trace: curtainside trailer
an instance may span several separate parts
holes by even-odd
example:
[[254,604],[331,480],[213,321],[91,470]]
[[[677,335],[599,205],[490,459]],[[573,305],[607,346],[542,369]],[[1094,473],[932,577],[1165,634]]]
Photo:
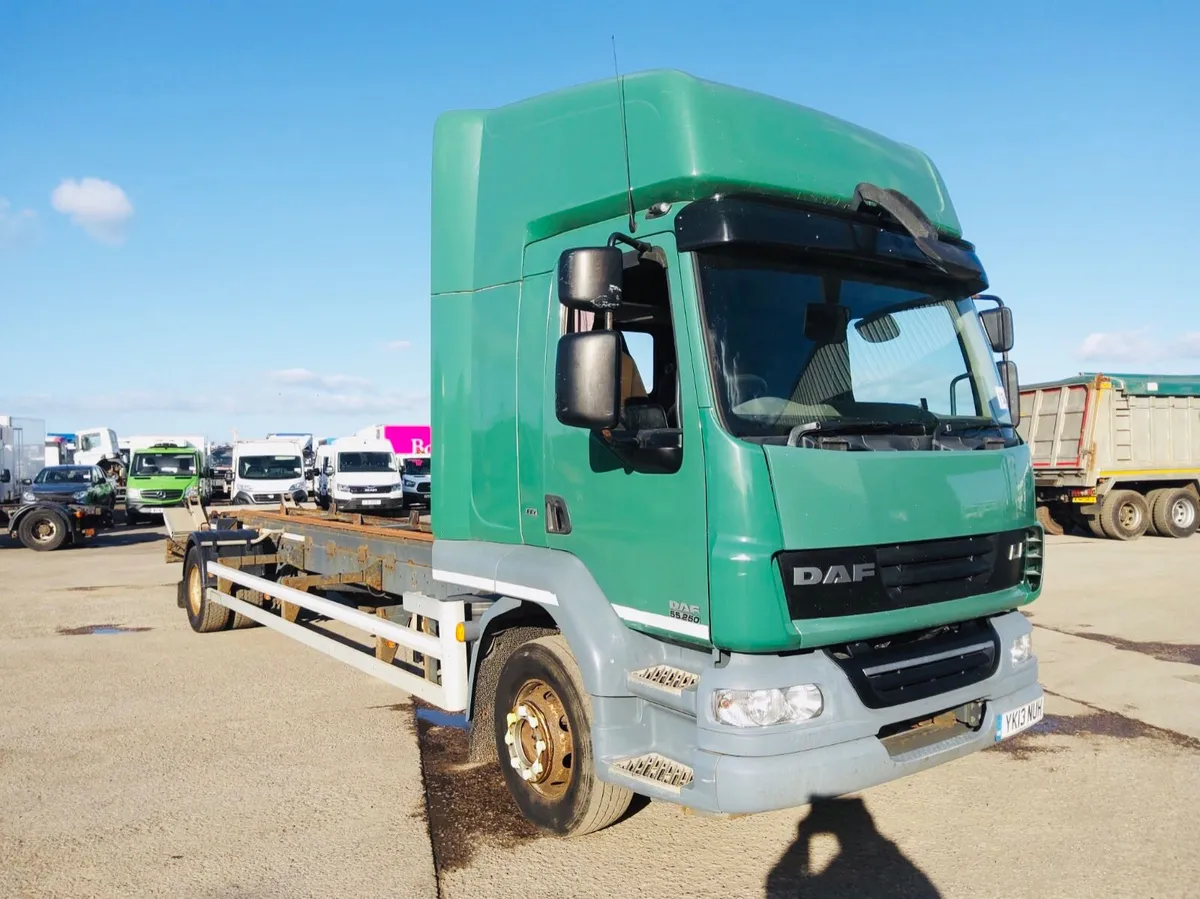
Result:
[[[672,72],[652,72],[572,88],[492,110],[447,112],[437,120],[433,137],[431,355],[432,464],[439,478],[428,524],[331,519],[309,510],[237,507],[178,540],[185,561],[179,599],[199,633],[259,622],[469,719],[472,758],[496,761],[521,813],[546,831],[576,836],[612,824],[638,794],[709,812],[744,813],[791,807],[920,772],[1008,738],[1040,720],[1044,701],[1024,607],[1042,590],[1042,530],[1036,522],[1030,450],[1019,438],[1011,311],[993,296],[935,165],[918,150],[805,107]],[[355,645],[314,619],[333,618],[369,636]]]
[[1147,533],[1174,538],[1191,537],[1200,522],[1200,376],[1085,373],[1073,378],[1024,386],[1021,390],[1021,421],[1018,429],[1032,452],[1039,520],[1050,533],[1062,534],[1067,526],[1085,528],[1096,536],[1122,540],[1135,539]]

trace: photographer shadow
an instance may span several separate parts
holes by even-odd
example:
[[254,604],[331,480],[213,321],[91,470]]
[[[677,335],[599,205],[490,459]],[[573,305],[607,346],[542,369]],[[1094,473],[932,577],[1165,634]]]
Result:
[[[901,852],[898,846],[879,832],[869,811],[860,798],[815,799],[806,818],[799,823],[797,837],[766,877],[765,892],[767,899],[801,898],[812,899],[853,896],[857,899],[876,897],[911,897],[915,899],[937,899],[941,895],[926,875]],[[820,871],[813,870],[813,838],[820,834],[829,834],[836,838],[838,845],[837,855]]]

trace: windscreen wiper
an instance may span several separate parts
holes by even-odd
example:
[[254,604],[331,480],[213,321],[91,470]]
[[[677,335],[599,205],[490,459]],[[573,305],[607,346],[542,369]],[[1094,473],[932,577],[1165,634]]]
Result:
[[787,446],[797,446],[806,435],[828,435],[852,433],[864,434],[871,433],[899,433],[917,427],[921,435],[928,435],[928,424],[923,421],[915,419],[898,421],[870,420],[814,421],[796,425],[789,431]]
[[851,205],[852,211],[858,211],[866,204],[871,204],[886,213],[904,229],[913,239],[915,244],[937,269],[957,280],[974,281],[980,279],[983,273],[978,263],[960,248],[941,240],[934,225],[919,206],[905,194],[893,189],[885,189],[868,182],[862,182],[856,186]]

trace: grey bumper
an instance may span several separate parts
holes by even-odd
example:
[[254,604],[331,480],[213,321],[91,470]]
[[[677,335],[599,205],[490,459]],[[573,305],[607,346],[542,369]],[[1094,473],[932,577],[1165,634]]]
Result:
[[366,495],[356,496],[351,499],[335,499],[339,511],[359,511],[364,512],[395,511],[403,508],[404,502],[403,497],[378,496]]
[[[1042,695],[1035,655],[1015,666],[1008,651],[1013,639],[1032,630],[1028,621],[1017,611],[990,619],[1000,643],[1000,662],[991,676],[981,681],[920,700],[881,708],[867,708],[842,670],[823,652],[778,656],[734,654],[723,668],[709,668],[702,672],[689,717],[647,701],[593,696],[595,747],[600,777],[647,795],[701,810],[720,813],[753,813],[805,806],[817,798],[844,795],[925,770],[994,744],[998,719]],[[822,714],[808,722],[760,728],[737,728],[717,723],[711,712],[712,691],[719,688],[752,689],[808,684],[818,684],[825,700]],[[924,720],[975,702],[983,702],[982,718],[977,730],[959,726],[938,741],[906,751],[890,748],[877,735],[893,726]],[[678,790],[626,776],[613,762],[651,751],[693,769],[692,782]],[[654,734],[649,743],[628,739],[640,729]]]

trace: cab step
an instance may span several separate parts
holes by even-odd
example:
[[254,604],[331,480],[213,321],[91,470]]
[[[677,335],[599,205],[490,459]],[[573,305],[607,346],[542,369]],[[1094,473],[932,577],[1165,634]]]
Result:
[[656,705],[665,707],[692,717],[696,717],[696,689],[700,679],[698,674],[675,666],[662,664],[630,672],[627,676],[627,683],[631,693]]
[[692,768],[656,753],[648,753],[643,755],[616,761],[611,764],[612,769],[632,779],[647,783],[675,794],[680,793],[683,788],[690,786],[694,778],[694,772]]

